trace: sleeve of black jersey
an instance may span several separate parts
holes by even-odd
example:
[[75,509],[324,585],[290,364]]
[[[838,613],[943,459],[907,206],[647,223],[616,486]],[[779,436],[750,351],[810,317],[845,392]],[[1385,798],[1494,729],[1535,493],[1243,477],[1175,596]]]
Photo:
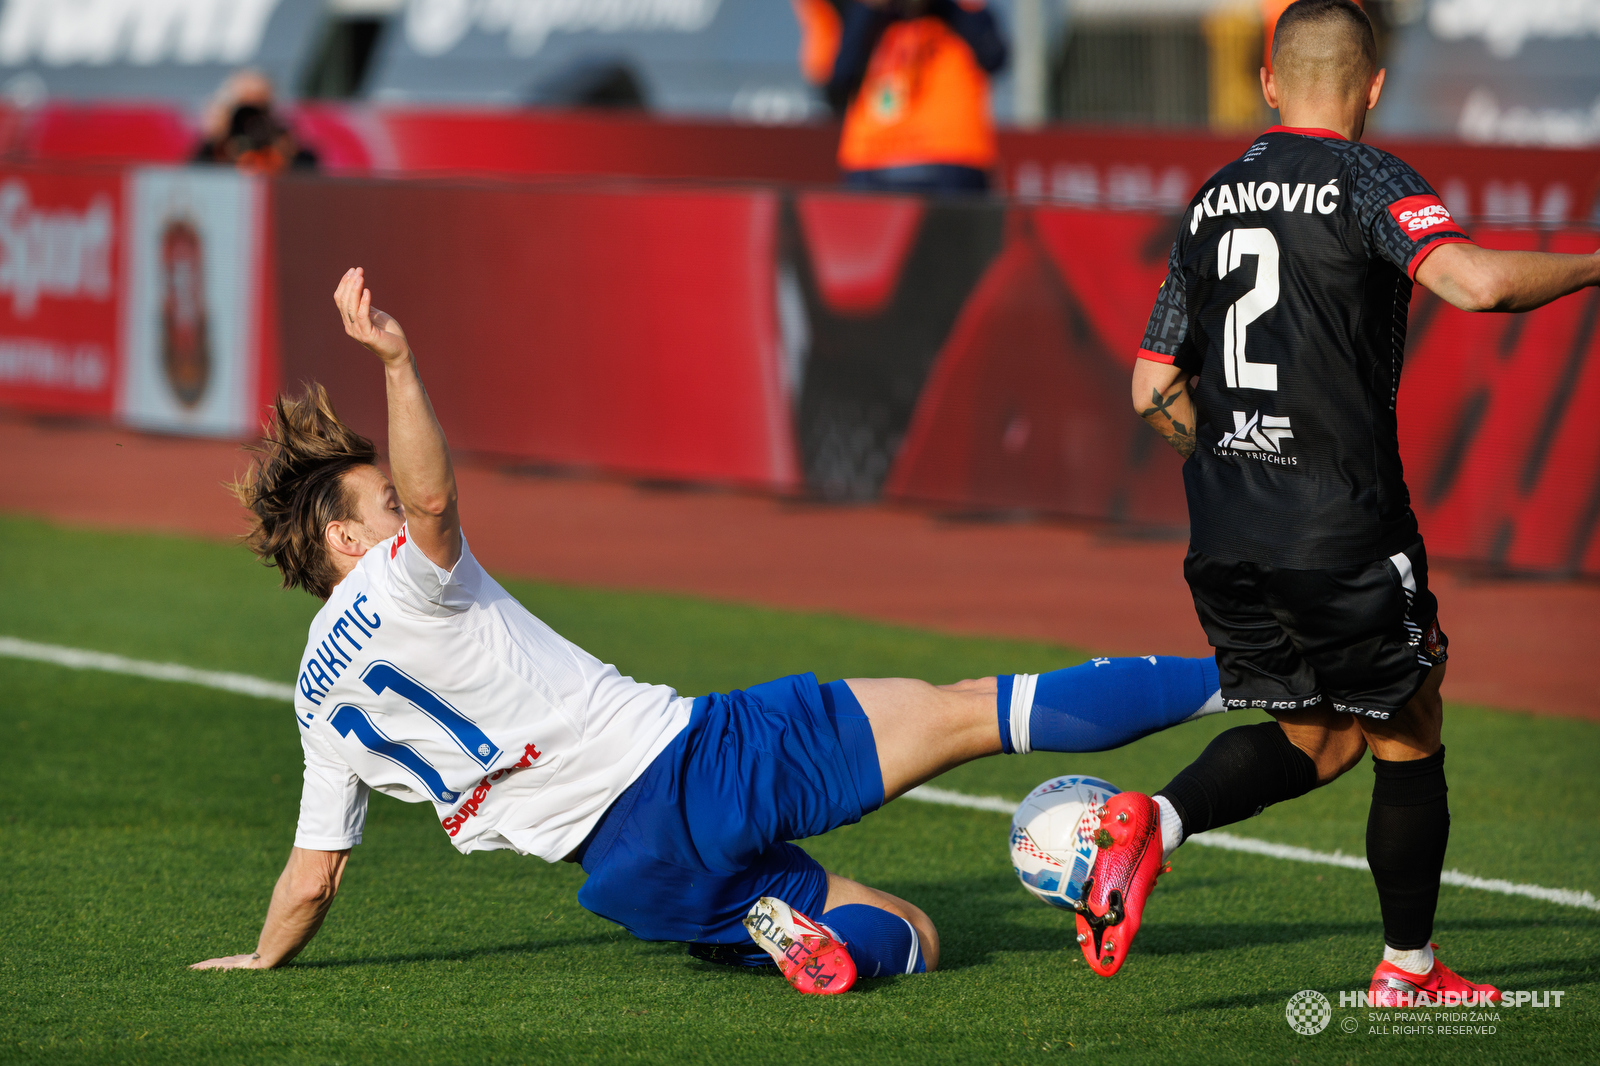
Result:
[[1178,246],[1175,242],[1169,260],[1169,272],[1160,288],[1138,354],[1139,358],[1176,365],[1181,369],[1192,374],[1200,371],[1202,355],[1189,337],[1186,287],[1180,265]]
[[1387,260],[1414,278],[1417,269],[1432,250],[1449,243],[1473,243],[1427,181],[1406,163],[1387,153],[1370,149],[1364,156],[1356,178],[1355,204],[1370,254]]

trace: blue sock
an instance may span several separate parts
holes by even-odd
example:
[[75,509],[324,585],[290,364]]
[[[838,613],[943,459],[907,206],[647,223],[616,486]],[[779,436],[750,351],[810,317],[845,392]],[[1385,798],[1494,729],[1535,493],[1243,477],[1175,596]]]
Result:
[[1147,657],[1101,658],[1073,667],[1037,675],[1000,675],[997,712],[1000,736],[1005,753],[1024,753],[1035,750],[1061,752],[1092,752],[1117,748],[1149,734],[1201,715],[1224,711],[1214,658]]
[[873,977],[926,972],[918,934],[907,920],[889,911],[866,904],[851,904],[834,908],[823,915],[819,921],[846,943],[860,977]]

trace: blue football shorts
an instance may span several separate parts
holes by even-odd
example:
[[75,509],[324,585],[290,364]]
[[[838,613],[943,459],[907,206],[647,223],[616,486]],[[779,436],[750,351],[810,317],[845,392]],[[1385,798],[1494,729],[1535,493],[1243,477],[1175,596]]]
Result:
[[820,686],[813,674],[803,674],[696,700],[688,725],[611,806],[577,852],[588,879],[577,896],[581,906],[645,940],[690,942],[702,945],[749,945],[742,920],[759,897],[772,894],[811,917],[822,914],[828,890],[823,867],[792,842],[855,822],[884,803],[884,791],[873,733],[860,705],[843,680]]

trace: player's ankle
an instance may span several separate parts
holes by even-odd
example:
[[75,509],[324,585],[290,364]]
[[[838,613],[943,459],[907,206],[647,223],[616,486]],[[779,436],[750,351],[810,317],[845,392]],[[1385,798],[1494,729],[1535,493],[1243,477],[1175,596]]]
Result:
[[1430,944],[1418,949],[1398,949],[1385,945],[1384,961],[1406,972],[1420,977],[1428,974],[1433,970],[1434,960],[1432,948]]
[[1162,859],[1165,863],[1186,837],[1181,816],[1170,799],[1164,795],[1158,794],[1152,797],[1160,813],[1160,825],[1163,850]]

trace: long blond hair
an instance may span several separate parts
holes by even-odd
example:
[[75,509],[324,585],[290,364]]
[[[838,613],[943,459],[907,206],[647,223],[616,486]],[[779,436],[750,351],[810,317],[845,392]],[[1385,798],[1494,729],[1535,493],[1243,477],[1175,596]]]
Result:
[[302,588],[325,600],[340,577],[324,535],[329,522],[359,518],[357,503],[344,483],[344,474],[356,467],[375,463],[377,455],[373,442],[350,429],[339,419],[323,386],[310,382],[298,400],[280,395],[274,403],[274,417],[263,439],[246,449],[256,454],[249,470],[231,487],[240,502],[256,516],[245,542],[264,563],[280,570],[283,588]]

